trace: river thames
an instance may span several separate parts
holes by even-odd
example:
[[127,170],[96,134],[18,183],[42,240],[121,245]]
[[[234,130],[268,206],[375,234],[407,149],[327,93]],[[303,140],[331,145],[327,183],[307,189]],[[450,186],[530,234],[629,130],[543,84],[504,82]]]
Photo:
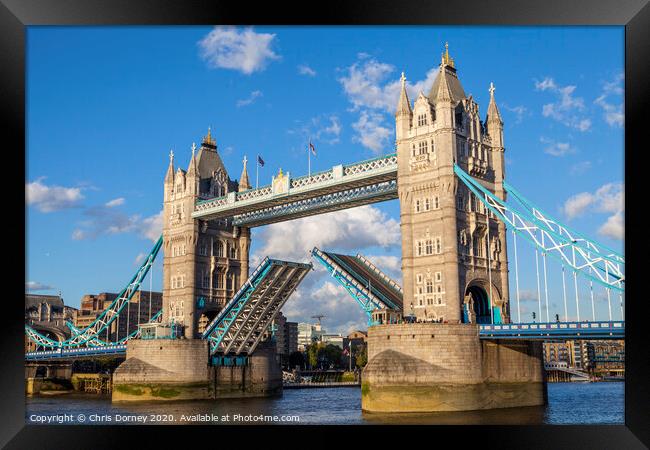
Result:
[[606,382],[602,383],[548,383],[548,405],[539,407],[514,408],[467,412],[389,415],[361,413],[361,389],[354,387],[298,389],[287,389],[281,397],[269,398],[232,399],[213,401],[186,401],[162,403],[112,404],[109,398],[88,394],[67,394],[55,396],[39,396],[26,399],[26,420],[27,424],[42,423],[59,424],[104,424],[108,425],[133,423],[166,424],[287,424],[357,425],[370,424],[593,424],[624,424],[624,382]]

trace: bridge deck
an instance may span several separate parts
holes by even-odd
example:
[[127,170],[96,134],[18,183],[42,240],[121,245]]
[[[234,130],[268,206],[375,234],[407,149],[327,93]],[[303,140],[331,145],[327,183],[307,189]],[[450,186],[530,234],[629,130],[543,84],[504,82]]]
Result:
[[24,355],[26,360],[44,360],[75,359],[94,356],[117,355],[117,356],[126,354],[126,344],[120,344],[118,345],[109,345],[102,347],[74,348],[65,348],[54,350],[32,352],[28,352]]
[[484,339],[523,339],[528,340],[579,339],[583,340],[596,339],[624,339],[625,335],[625,321],[606,321],[604,322],[566,322],[544,323],[498,324],[480,325],[479,336]]
[[403,306],[403,294],[400,286],[368,261],[360,255],[354,256],[346,255],[323,251],[316,248],[312,252],[330,271],[336,270],[341,273],[360,290],[370,297],[373,301],[389,309],[402,310]]
[[257,346],[277,313],[307,274],[313,265],[276,260],[266,258],[257,268],[241,288],[212,322],[208,326],[201,337],[210,340],[210,352],[222,354],[251,354]]
[[381,157],[349,165],[335,166],[329,170],[297,178],[289,178],[284,182],[230,194],[220,197],[198,201],[191,217],[208,220],[232,218],[235,225],[257,226],[365,204],[397,198],[397,158],[394,153]]

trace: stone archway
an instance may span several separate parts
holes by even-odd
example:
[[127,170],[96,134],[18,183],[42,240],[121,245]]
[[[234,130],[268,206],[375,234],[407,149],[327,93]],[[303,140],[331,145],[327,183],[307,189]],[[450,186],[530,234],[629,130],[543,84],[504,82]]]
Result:
[[[491,291],[487,280],[479,279],[475,279],[467,284],[465,291],[462,315],[463,323],[491,324],[494,319],[494,323],[502,323],[503,321],[501,294],[497,287],[493,283]],[[490,290],[494,298],[490,298]],[[489,310],[491,305],[493,310]]]
[[198,333],[203,333],[205,330],[208,324],[210,324],[218,314],[221,308],[219,308],[204,310],[198,320],[197,327]]

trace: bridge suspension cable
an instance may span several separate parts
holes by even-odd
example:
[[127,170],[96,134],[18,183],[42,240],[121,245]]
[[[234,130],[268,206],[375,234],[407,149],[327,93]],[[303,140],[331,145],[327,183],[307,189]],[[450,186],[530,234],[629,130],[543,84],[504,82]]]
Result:
[[[624,258],[600,245],[579,235],[545,215],[538,209],[533,207],[529,204],[522,210],[507,204],[464,171],[458,165],[454,165],[454,171],[459,178],[495,216],[511,227],[516,232],[525,238],[538,249],[558,259],[573,269],[576,277],[578,272],[583,276],[620,292],[624,291]],[[504,187],[519,200],[523,198],[511,186],[504,183]],[[540,239],[544,236],[544,242]],[[590,274],[589,268],[593,269]]]
[[72,347],[78,347],[97,337],[102,332],[106,330],[108,340],[108,328],[113,321],[119,317],[120,313],[140,287],[142,281],[151,267],[162,245],[163,239],[161,235],[139,269],[126,286],[117,297],[88,327],[64,341],[55,341],[39,333],[28,325],[25,325],[25,332],[28,337],[37,344],[43,347],[51,348]]
[[517,308],[518,318],[518,322],[521,323],[520,297],[519,284],[518,258],[517,249],[517,235],[514,230],[512,231],[513,237],[514,246],[515,264],[515,274],[516,292]]

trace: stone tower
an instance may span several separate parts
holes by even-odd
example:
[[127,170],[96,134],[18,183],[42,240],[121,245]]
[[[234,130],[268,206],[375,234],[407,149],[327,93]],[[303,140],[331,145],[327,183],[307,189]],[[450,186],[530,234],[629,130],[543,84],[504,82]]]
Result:
[[183,324],[186,338],[195,338],[234,294],[248,277],[250,229],[234,227],[227,221],[209,221],[196,220],[191,217],[196,202],[208,198],[223,196],[231,192],[250,187],[245,162],[240,182],[231,181],[218,153],[216,144],[209,129],[197,153],[194,143],[188,170],[174,169],[174,154],[170,152],[170,161],[164,182],[163,237],[164,266],[163,299],[164,322]]
[[502,185],[504,174],[503,123],[494,98],[494,87],[490,85],[490,101],[485,122],[480,120],[478,104],[471,97],[467,97],[458,77],[454,62],[446,47],[439,70],[427,97],[420,92],[412,107],[407,94],[404,73],[396,114],[396,134],[402,246],[402,264],[404,291],[404,314],[413,314],[420,320],[442,320],[451,323],[465,322],[480,323],[499,322],[509,322],[508,275],[505,226],[492,215],[488,218],[486,209],[454,174],[453,167],[455,163],[503,199],[505,194]]

